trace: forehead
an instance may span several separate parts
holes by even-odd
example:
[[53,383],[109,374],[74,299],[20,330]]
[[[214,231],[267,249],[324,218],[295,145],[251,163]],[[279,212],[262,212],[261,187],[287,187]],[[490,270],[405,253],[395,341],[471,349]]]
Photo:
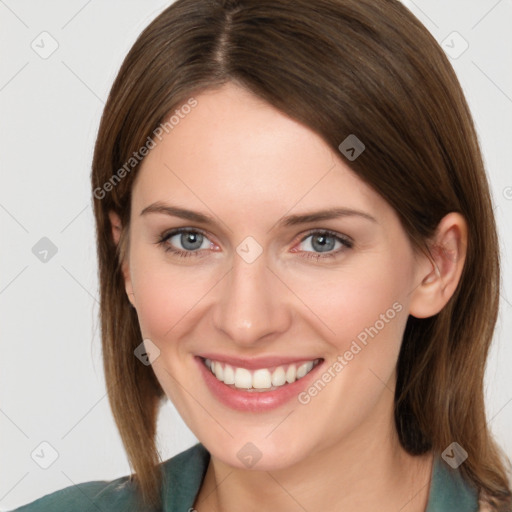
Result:
[[164,133],[161,140],[155,139],[156,145],[143,160],[133,191],[133,203],[135,211],[140,211],[152,201],[180,201],[204,211],[206,205],[239,215],[240,209],[263,208],[271,215],[281,215],[287,210],[323,206],[340,206],[348,208],[363,208],[377,216],[385,206],[383,199],[353,173],[340,155],[333,152],[323,139],[309,128],[285,115],[244,89],[229,83],[221,88],[195,96],[197,105],[181,116],[169,133]]

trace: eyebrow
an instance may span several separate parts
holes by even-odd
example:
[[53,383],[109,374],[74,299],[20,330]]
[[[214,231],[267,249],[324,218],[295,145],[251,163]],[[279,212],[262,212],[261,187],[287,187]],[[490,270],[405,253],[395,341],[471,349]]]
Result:
[[[376,219],[367,213],[357,210],[346,208],[331,208],[312,212],[286,216],[281,218],[274,226],[285,227],[345,217],[354,216],[360,217],[371,221],[377,223]],[[215,221],[213,217],[202,213],[174,206],[158,201],[146,207],[141,211],[140,216],[152,213],[158,213],[181,218],[206,225],[214,225]]]

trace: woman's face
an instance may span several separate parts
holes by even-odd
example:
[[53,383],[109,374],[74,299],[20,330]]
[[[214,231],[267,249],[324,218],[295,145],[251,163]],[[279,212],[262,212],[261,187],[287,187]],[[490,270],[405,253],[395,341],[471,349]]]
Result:
[[[151,364],[160,384],[194,434],[216,458],[231,466],[270,469],[284,468],[330,448],[355,450],[364,443],[377,442],[391,430],[396,361],[415,289],[425,274],[425,263],[420,264],[393,209],[350,170],[343,155],[332,151],[315,133],[233,84],[196,96],[197,104],[159,141],[144,160],[133,188],[126,290],[136,310],[147,347],[157,346],[160,354]],[[216,377],[205,365],[212,360]],[[355,134],[364,142],[364,133]]]

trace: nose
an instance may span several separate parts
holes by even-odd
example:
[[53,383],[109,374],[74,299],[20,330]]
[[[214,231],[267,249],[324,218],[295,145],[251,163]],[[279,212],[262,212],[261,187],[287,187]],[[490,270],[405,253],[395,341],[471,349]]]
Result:
[[265,338],[269,341],[289,328],[291,320],[290,300],[286,295],[290,293],[277,276],[275,272],[267,268],[267,262],[263,254],[254,262],[248,263],[235,253],[232,269],[222,282],[217,300],[214,307],[213,320],[214,326],[230,338],[232,342],[240,346],[249,346]]

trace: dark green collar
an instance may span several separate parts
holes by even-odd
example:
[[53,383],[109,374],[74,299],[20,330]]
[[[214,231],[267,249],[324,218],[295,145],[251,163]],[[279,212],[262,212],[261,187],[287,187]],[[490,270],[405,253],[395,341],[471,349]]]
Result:
[[453,469],[443,460],[439,454],[435,454],[433,467],[431,485],[428,504],[426,512],[477,512],[479,507],[478,502],[478,492],[464,480],[459,469]]
[[[163,463],[164,477],[163,496],[163,512],[186,512],[193,508],[193,505],[200,488],[208,466],[210,455],[203,445],[199,443]],[[466,483],[458,469],[453,469],[444,462],[440,456],[436,455],[434,459],[428,504],[426,512],[478,512],[477,494],[474,488]]]
[[194,507],[193,505],[200,488],[209,463],[210,457],[209,453],[202,444],[199,443],[182,452],[163,463],[164,476],[163,493],[162,491],[163,512],[176,512],[174,511],[187,512]]

